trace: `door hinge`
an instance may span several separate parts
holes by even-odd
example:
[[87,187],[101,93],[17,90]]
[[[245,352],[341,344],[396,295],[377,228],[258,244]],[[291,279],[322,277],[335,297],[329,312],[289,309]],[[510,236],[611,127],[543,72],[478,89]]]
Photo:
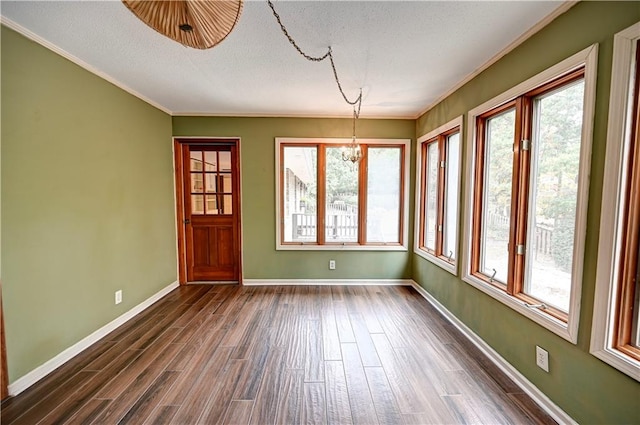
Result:
[[521,142],[521,149],[524,151],[529,151],[530,149],[531,144],[530,140],[526,139],[523,139]]
[[442,225],[438,225],[438,231],[441,232],[442,232],[443,228],[443,227]]
[[441,162],[440,160],[440,168],[445,168],[446,166],[446,161],[442,160]]
[[516,250],[516,254],[519,255],[524,255],[525,253],[525,245],[517,245]]
[[190,219],[185,219],[183,220],[184,224],[190,224]]

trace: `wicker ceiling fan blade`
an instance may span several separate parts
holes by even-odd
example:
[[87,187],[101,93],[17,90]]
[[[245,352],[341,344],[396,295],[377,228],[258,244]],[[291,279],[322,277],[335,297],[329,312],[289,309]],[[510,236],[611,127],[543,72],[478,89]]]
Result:
[[196,28],[206,44],[216,45],[226,38],[230,31],[235,26],[242,9],[242,3],[233,1],[223,0],[225,1],[194,1],[188,2],[187,6]]
[[171,39],[187,46],[199,49],[208,49],[220,43],[230,33],[237,23],[242,10],[242,0],[159,0],[155,1],[143,0],[122,0],[126,7],[140,19],[153,29]]

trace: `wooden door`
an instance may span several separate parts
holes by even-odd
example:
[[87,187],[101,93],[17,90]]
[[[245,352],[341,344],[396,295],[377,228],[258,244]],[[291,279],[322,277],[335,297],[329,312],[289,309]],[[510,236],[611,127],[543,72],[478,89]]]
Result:
[[181,151],[182,197],[182,230],[184,252],[184,271],[181,275],[186,282],[206,281],[227,282],[240,282],[240,273],[239,188],[237,141],[223,141],[206,143],[202,141],[181,141],[180,146]]

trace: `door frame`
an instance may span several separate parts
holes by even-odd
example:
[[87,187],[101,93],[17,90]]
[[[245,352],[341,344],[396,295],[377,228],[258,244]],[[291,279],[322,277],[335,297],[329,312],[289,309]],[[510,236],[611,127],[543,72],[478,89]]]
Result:
[[237,253],[238,263],[238,281],[239,285],[243,285],[243,255],[242,220],[242,194],[240,137],[189,137],[175,136],[173,140],[174,172],[174,187],[175,193],[176,215],[177,251],[178,275],[178,281],[180,285],[184,285],[188,284],[187,275],[186,227],[184,223],[185,218],[184,191],[184,182],[182,146],[191,144],[208,145],[213,146],[218,144],[235,145],[236,153],[238,188],[237,201],[238,209],[237,213],[238,239]]

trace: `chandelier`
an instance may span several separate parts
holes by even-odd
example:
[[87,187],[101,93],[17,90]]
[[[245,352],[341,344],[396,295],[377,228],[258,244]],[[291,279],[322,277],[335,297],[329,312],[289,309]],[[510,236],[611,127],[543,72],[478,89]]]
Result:
[[331,46],[329,46],[327,52],[321,56],[311,56],[304,52],[290,35],[282,22],[280,17],[276,11],[271,0],[267,0],[268,4],[282,31],[292,46],[306,59],[313,62],[319,62],[328,58],[330,62],[336,84],[345,102],[353,107],[353,124],[352,139],[350,144],[342,148],[342,160],[355,163],[361,160],[363,155],[361,146],[357,143],[356,134],[356,120],[359,118],[362,100],[362,88],[359,89],[359,94],[355,100],[351,101],[345,94],[340,82],[336,69]]
[[362,159],[362,151],[361,146],[357,143],[356,139],[355,124],[356,126],[357,114],[354,106],[353,117],[353,125],[352,140],[350,144],[342,148],[342,159],[345,161],[349,161],[355,163]]
[[206,49],[211,48],[223,41],[235,26],[239,19],[242,9],[242,0],[169,0],[122,0],[125,6],[135,15],[146,24],[161,34],[185,46],[200,49]]

